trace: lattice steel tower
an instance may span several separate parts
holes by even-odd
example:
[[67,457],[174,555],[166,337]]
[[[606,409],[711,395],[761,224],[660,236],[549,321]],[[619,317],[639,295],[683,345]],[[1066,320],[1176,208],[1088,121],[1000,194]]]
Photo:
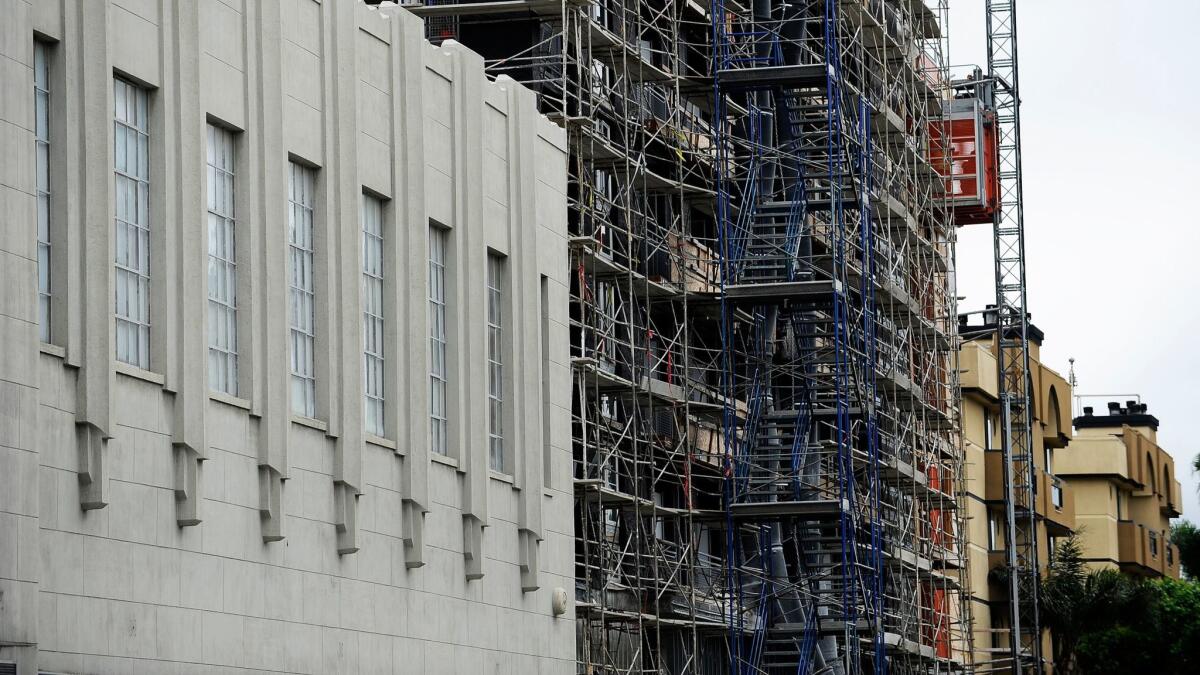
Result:
[[999,149],[1001,207],[994,219],[994,242],[999,381],[1001,408],[1001,440],[1004,459],[1008,584],[1013,672],[1042,673],[1042,647],[1038,605],[1040,587],[1036,522],[1031,402],[1028,345],[1028,325],[1021,161],[1020,104],[1015,0],[987,0],[988,74],[994,81],[994,108],[996,112]]

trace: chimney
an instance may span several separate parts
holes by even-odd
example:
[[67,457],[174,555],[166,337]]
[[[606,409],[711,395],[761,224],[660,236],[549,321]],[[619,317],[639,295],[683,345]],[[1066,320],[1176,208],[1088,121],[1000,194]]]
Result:
[[999,312],[996,304],[987,304],[983,316],[985,325],[998,325],[999,319]]

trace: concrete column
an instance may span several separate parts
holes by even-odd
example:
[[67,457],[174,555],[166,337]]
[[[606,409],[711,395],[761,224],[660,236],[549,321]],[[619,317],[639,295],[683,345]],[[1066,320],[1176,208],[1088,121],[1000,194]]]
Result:
[[331,8],[331,45],[326,62],[334,74],[326,88],[332,95],[327,104],[328,151],[328,200],[332,221],[328,230],[331,243],[336,239],[336,249],[329,250],[330,260],[337,260],[332,275],[336,280],[329,290],[334,320],[329,330],[338,334],[329,358],[336,363],[334,378],[329,382],[330,398],[338,397],[341,405],[331,410],[330,429],[334,436],[334,481],[338,553],[345,554],[357,551],[357,499],[362,487],[362,452],[365,441],[363,421],[364,413],[363,365],[362,254],[360,215],[362,192],[357,172],[357,103],[356,40],[358,31],[354,3],[334,3]]
[[201,113],[199,89],[199,66],[200,62],[198,0],[181,0],[170,13],[173,23],[166,35],[175,34],[176,40],[163,39],[167,55],[164,71],[172,74],[164,80],[164,98],[172,101],[168,111],[177,130],[174,134],[172,169],[175,200],[167,220],[175,230],[177,245],[167,251],[174,258],[175,296],[173,321],[177,340],[176,354],[173,440],[175,471],[176,521],[181,527],[200,523],[199,464],[207,455],[206,426],[207,396],[207,283],[196,283],[207,278],[207,224],[203,182],[206,173],[205,122]]
[[499,82],[507,85],[510,138],[508,163],[510,175],[510,283],[513,290],[513,332],[522,338],[514,341],[513,360],[515,431],[513,446],[515,453],[514,478],[519,489],[518,548],[522,590],[528,592],[538,589],[538,548],[542,539],[543,463],[542,415],[541,356],[541,299],[537,249],[538,235],[536,204],[536,167],[538,144],[536,101],[535,94],[503,76]]
[[248,118],[257,130],[256,144],[252,148],[259,171],[251,178],[259,196],[257,216],[262,234],[261,255],[253,261],[259,290],[257,301],[261,309],[255,324],[261,337],[255,359],[261,364],[261,386],[255,390],[256,400],[261,402],[259,430],[259,460],[260,510],[264,542],[284,539],[283,482],[288,474],[287,443],[291,414],[289,399],[290,369],[288,350],[288,312],[287,296],[287,158],[283,137],[282,29],[279,0],[262,0],[246,5],[251,24],[247,32],[255,42],[252,57],[248,50],[248,68],[259,84],[261,97]]
[[429,224],[425,206],[424,107],[410,103],[421,100],[425,73],[423,50],[430,49],[423,41],[423,22],[407,12],[391,14],[392,63],[393,155],[396,174],[396,235],[401,243],[402,262],[396,273],[402,274],[399,313],[403,320],[403,344],[411,346],[401,353],[402,360],[395,371],[409,383],[402,417],[404,433],[397,436],[398,448],[405,453],[402,476],[403,503],[403,536],[406,567],[412,568],[424,565],[424,515],[429,509],[428,481],[429,461],[429,410],[428,406],[429,350],[427,301]]
[[82,341],[76,418],[79,465],[80,504],[86,510],[102,508],[108,504],[108,473],[106,469],[106,448],[112,432],[113,396],[115,373],[113,306],[114,289],[113,122],[113,75],[107,41],[108,2],[78,3],[68,22],[68,34],[78,35],[80,43],[78,70],[81,103],[79,125],[82,130],[81,176],[79,196],[72,211],[84,232],[80,254],[81,278],[88,281],[79,287],[82,304]]
[[457,351],[458,373],[452,372],[451,393],[459,399],[458,416],[450,422],[452,443],[457,436],[459,469],[463,474],[463,507],[464,553],[467,579],[477,579],[483,576],[482,529],[488,525],[487,493],[489,476],[488,432],[486,422],[488,400],[486,387],[480,386],[474,374],[485,372],[487,362],[485,289],[487,256],[483,216],[483,167],[478,154],[482,144],[483,112],[483,58],[454,41],[448,39],[441,47],[452,54],[452,103],[454,118],[454,153],[455,264],[456,274],[452,309],[458,340],[451,347]]
[[7,153],[0,169],[0,253],[0,383],[0,485],[0,551],[0,660],[17,662],[19,673],[33,675],[37,672],[40,561],[39,534],[39,451],[35,423],[38,404],[37,368],[39,356],[36,243],[36,170],[33,90],[33,35],[30,4],[22,0],[0,0],[0,14],[9,25],[0,27],[0,60],[10,60],[0,80],[0,145]]

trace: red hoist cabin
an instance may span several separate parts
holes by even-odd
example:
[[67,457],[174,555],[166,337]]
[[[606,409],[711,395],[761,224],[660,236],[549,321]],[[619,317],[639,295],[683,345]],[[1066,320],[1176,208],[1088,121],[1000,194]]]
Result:
[[933,124],[930,147],[932,165],[944,179],[949,203],[953,210],[953,222],[960,226],[993,222],[1000,209],[999,152],[996,113],[993,107],[993,83],[983,80],[981,72],[977,70],[970,79],[953,83],[954,98],[946,103],[947,117]]

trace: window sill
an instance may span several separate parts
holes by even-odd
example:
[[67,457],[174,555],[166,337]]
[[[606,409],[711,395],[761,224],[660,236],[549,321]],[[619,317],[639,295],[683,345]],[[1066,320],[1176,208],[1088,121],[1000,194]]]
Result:
[[129,377],[146,381],[161,386],[165,386],[165,378],[163,375],[118,361],[115,369],[117,373]]
[[516,484],[512,475],[497,471],[493,469],[489,469],[489,478],[512,485]]
[[455,458],[431,452],[430,455],[432,461],[452,467],[457,470],[460,466],[458,460]]
[[321,420],[304,416],[293,414],[290,421],[294,424],[314,429],[324,433],[328,431],[328,424]]
[[249,411],[251,408],[251,401],[222,392],[209,390],[208,395],[209,399],[229,406]]
[[385,448],[395,452],[397,451],[397,444],[392,440],[382,437],[377,436],[373,434],[367,433],[365,436],[365,441],[370,444]]
[[54,344],[42,342],[40,345],[40,352],[44,354],[65,360],[66,356],[66,352],[65,348]]

